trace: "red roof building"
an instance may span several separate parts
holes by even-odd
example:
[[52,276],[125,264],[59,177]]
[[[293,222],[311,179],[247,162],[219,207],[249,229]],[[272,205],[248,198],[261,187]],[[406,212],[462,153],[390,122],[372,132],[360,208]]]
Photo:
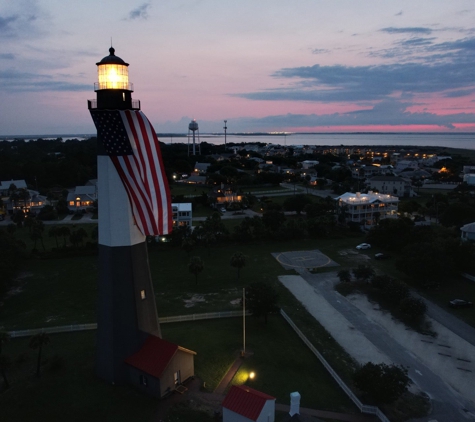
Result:
[[223,402],[223,422],[274,422],[275,416],[275,398],[271,396],[246,386],[242,385],[240,386],[232,386]]
[[181,383],[194,376],[194,356],[197,353],[155,336],[150,335],[140,350],[126,359],[125,362],[129,367],[130,381],[149,394],[158,397],[162,397],[166,395],[182,384]]

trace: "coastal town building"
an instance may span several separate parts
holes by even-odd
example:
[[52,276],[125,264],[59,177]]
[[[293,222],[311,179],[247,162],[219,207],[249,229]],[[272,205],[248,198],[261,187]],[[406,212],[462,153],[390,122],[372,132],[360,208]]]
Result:
[[378,223],[380,219],[389,218],[397,218],[398,205],[399,199],[395,196],[368,191],[367,195],[359,192],[353,193],[346,193],[336,198],[339,215],[344,215],[346,222],[358,223],[365,228],[370,228]]

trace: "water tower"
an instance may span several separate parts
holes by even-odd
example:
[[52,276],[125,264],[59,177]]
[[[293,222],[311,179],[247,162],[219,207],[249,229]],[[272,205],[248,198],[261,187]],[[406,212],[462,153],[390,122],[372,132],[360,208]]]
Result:
[[[189,124],[188,129],[188,155],[190,155],[190,136],[192,136],[192,155],[196,155],[196,149],[198,149],[198,154],[201,154],[200,141],[199,129],[198,124],[194,118]],[[199,148],[196,148],[196,133],[197,131],[198,147]],[[189,135],[191,131],[192,135]]]

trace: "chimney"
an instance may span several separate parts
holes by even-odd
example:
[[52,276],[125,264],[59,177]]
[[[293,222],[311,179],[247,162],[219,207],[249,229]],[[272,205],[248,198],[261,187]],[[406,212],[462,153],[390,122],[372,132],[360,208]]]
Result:
[[291,393],[290,394],[290,410],[289,414],[292,418],[295,414],[300,414],[299,410],[300,402],[300,394],[297,392],[293,392]]

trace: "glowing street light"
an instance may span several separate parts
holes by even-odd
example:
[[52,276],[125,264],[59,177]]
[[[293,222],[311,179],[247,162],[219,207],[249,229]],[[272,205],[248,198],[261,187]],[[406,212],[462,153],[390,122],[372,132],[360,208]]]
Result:
[[255,372],[250,372],[249,377],[249,379],[253,380],[255,377]]

